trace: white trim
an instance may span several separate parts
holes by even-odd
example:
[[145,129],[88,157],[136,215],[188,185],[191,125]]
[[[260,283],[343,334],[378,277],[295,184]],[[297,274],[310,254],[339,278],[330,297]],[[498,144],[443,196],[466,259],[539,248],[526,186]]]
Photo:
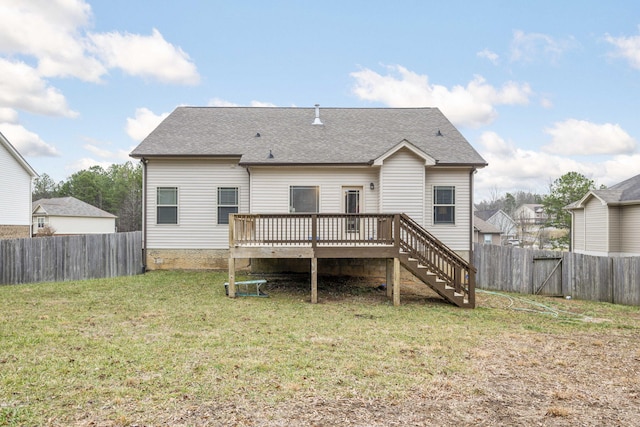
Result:
[[400,142],[393,147],[378,158],[374,160],[373,165],[378,166],[382,166],[384,161],[385,160],[403,148],[406,148],[425,161],[425,166],[432,166],[436,165],[436,160],[415,146],[405,139]]

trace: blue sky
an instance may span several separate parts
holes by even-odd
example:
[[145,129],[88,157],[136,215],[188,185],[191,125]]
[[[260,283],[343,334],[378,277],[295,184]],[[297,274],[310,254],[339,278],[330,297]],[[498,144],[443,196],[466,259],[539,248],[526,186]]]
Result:
[[325,107],[439,107],[490,165],[476,174],[476,202],[517,190],[546,193],[552,181],[570,170],[582,173],[599,184],[610,185],[640,173],[640,1],[421,1],[331,0],[317,1],[93,0],[0,0],[0,129],[39,174],[46,173],[58,181],[95,164],[105,166],[130,160],[127,154],[173,109],[179,105],[312,107],[316,102]]

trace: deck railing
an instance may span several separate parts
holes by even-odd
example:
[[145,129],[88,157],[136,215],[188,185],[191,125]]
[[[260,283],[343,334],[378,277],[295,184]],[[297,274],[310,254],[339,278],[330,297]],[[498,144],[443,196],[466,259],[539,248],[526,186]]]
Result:
[[398,254],[403,253],[416,260],[458,293],[474,298],[475,269],[471,264],[441,242],[408,216],[404,214],[235,214],[230,216],[230,247],[268,246],[305,247],[365,247],[369,248],[377,246],[394,247]]
[[365,245],[394,245],[393,228],[394,215],[390,214],[234,214],[231,241],[231,246],[262,246],[266,245],[283,246],[317,246],[350,245],[354,246]]

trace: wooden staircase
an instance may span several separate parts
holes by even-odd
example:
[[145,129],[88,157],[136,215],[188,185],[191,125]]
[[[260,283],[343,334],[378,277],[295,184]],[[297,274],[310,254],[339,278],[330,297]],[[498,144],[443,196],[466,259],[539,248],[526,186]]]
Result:
[[446,300],[460,307],[475,308],[475,268],[468,262],[441,242],[408,216],[402,214],[398,225],[399,251],[398,256],[402,265],[424,283]]

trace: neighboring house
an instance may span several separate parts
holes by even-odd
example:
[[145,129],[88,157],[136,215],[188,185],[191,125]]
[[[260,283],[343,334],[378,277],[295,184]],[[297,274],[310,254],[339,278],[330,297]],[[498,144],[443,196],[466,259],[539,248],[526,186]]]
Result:
[[606,189],[589,191],[583,198],[571,204],[565,208],[571,213],[571,250],[578,253],[600,256],[640,256],[640,174]]
[[494,210],[475,211],[474,213],[477,217],[501,230],[501,238],[502,244],[506,244],[510,240],[516,239],[518,228],[517,223],[506,213],[500,209],[492,209]]
[[38,175],[1,132],[0,135],[0,193],[2,197],[0,204],[0,239],[7,238],[26,238],[31,236],[31,208],[32,180]]
[[[470,260],[473,239],[472,200],[474,171],[487,165],[485,161],[437,108],[322,108],[307,108],[178,107],[130,154],[143,162],[145,205],[143,232],[148,269],[175,268],[221,268],[227,265],[229,253],[229,214],[345,213],[349,214],[404,213],[465,259]],[[348,225],[352,233],[360,228],[353,219]]]
[[542,204],[524,204],[515,209],[513,217],[516,222],[521,222],[530,225],[540,226],[544,225],[548,218],[548,216],[545,212]]
[[115,222],[116,216],[73,197],[64,197],[60,198],[41,199],[32,203],[32,231],[33,235],[37,235],[39,231],[47,229],[56,235],[99,234],[114,233],[116,230]]
[[502,231],[495,226],[474,215],[474,241],[477,243],[500,245],[502,244],[501,237]]

